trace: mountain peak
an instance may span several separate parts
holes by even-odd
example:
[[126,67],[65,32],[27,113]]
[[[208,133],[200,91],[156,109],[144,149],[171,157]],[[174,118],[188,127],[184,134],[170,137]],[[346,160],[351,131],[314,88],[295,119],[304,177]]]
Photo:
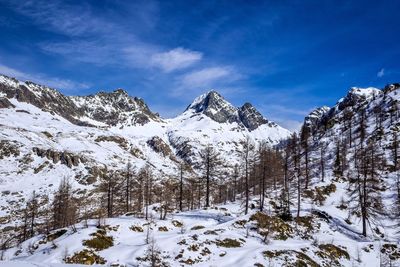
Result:
[[215,90],[212,90],[198,97],[190,104],[186,110],[192,110],[196,113],[202,113],[215,121],[220,123],[224,123],[229,122],[229,123],[237,121],[237,109],[232,104],[227,101]]
[[241,121],[245,126],[247,128],[251,131],[259,127],[260,125],[268,123],[268,120],[264,118],[262,114],[250,103],[246,102],[243,106],[239,108],[239,117]]
[[233,123],[235,122],[241,126],[248,129],[249,131],[253,131],[263,124],[269,124],[271,128],[277,126],[276,124],[267,120],[251,103],[247,102],[240,107],[236,107],[224,99],[216,90],[211,90],[206,93],[201,95],[194,100],[187,108],[184,112],[190,111],[197,114],[203,114],[215,121],[219,123]]

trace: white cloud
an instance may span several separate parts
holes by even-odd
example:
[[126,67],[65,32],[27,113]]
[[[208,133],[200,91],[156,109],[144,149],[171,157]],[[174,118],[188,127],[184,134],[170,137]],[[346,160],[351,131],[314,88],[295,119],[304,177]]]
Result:
[[159,53],[152,55],[150,60],[150,64],[161,69],[165,72],[170,72],[175,70],[182,69],[188,67],[201,60],[203,56],[201,52],[193,51],[179,47],[163,53]]
[[55,88],[60,89],[70,90],[85,89],[89,87],[89,85],[82,83],[77,83],[73,81],[59,78],[55,77],[48,77],[38,74],[32,74],[26,73],[10,67],[0,64],[0,74],[2,74],[22,80],[27,80],[44,85]]
[[228,67],[209,67],[211,68],[206,68],[199,70],[191,72],[183,76],[181,80],[182,85],[190,87],[207,87],[211,85],[215,82],[220,81],[223,79],[232,80],[234,76],[232,68]]
[[385,75],[385,69],[383,68],[377,73],[377,77],[381,78],[382,77]]
[[205,68],[193,71],[177,77],[176,82],[176,87],[172,90],[171,95],[175,97],[185,95],[189,97],[192,97],[199,94],[205,90],[227,88],[232,82],[243,78],[243,75],[237,72],[236,69],[230,66],[219,66],[213,67]]

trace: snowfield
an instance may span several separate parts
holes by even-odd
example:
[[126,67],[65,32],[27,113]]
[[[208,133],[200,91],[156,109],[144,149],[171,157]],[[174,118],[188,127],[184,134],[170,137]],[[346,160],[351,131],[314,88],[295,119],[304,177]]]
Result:
[[[260,202],[256,192],[257,181],[253,184],[250,214],[244,215],[244,192],[235,195],[237,201],[213,206],[209,208],[178,212],[173,204],[165,220],[159,219],[160,202],[150,205],[151,216],[147,220],[129,213],[115,218],[90,219],[87,224],[83,221],[72,227],[54,230],[49,234],[37,235],[13,247],[0,251],[0,266],[21,267],[54,267],[72,263],[100,264],[100,266],[151,266],[154,260],[157,266],[345,266],[400,266],[399,225],[399,172],[393,155],[394,137],[400,130],[400,85],[394,85],[383,90],[372,88],[353,88],[331,108],[323,107],[316,109],[305,118],[305,124],[310,130],[308,152],[310,180],[308,190],[304,189],[300,197],[300,217],[297,219],[296,175],[290,178],[288,188],[292,220],[282,220],[283,198],[282,188],[273,189],[271,176],[267,187],[264,212],[258,212]],[[66,97],[53,89],[27,82],[23,82],[0,75],[0,109],[0,234],[6,228],[10,234],[19,223],[20,211],[34,191],[49,211],[53,192],[65,176],[71,179],[73,193],[89,203],[88,208],[98,207],[105,201],[96,189],[108,171],[122,171],[131,162],[136,171],[145,166],[150,166],[156,185],[169,178],[178,180],[181,163],[186,162],[190,166],[183,176],[198,179],[201,175],[199,153],[208,145],[218,149],[221,158],[219,183],[231,178],[235,164],[243,178],[243,158],[239,158],[247,137],[254,145],[264,140],[269,147],[285,145],[280,142],[291,135],[289,131],[266,119],[248,103],[236,108],[213,90],[195,99],[180,116],[165,120],[149,110],[142,99],[130,97],[122,90],[83,97]],[[362,146],[375,143],[376,152],[382,159],[372,174],[379,178],[379,186],[369,194],[381,194],[382,212],[369,221],[366,237],[362,235],[362,223],[356,200],[350,196],[358,168],[357,154]],[[301,165],[305,160],[304,148],[300,146],[299,160]],[[344,169],[341,175],[335,174],[335,167]],[[22,94],[24,101],[17,100]],[[255,169],[253,177],[258,177]]]
[[[295,227],[294,221],[288,224],[293,231],[281,232],[288,234],[287,238],[278,237],[272,232],[270,237],[266,242],[255,228],[257,222],[253,217],[258,212],[252,211],[248,216],[241,216],[241,203],[233,203],[212,208],[171,214],[166,220],[159,220],[157,212],[153,211],[153,219],[148,221],[130,216],[106,219],[104,223],[107,236],[113,237],[113,246],[98,251],[94,250],[96,254],[105,259],[108,266],[150,266],[149,262],[141,259],[147,252],[150,246],[146,241],[147,236],[154,237],[156,249],[160,252],[160,256],[165,264],[171,266],[182,266],[186,264],[197,266],[255,266],[259,264],[266,266],[284,266],[284,262],[293,264],[298,259],[305,259],[309,257],[312,261],[305,260],[311,267],[313,262],[323,266],[379,266],[380,260],[380,250],[385,242],[368,239],[360,240],[354,237],[359,235],[356,230],[352,230],[335,219],[328,222],[307,211],[302,211],[302,218],[312,218],[310,226],[306,224]],[[65,258],[85,249],[91,249],[84,245],[84,241],[92,238],[92,234],[99,231],[96,220],[90,220],[87,229],[80,223],[75,232],[70,228],[59,237],[51,241],[47,241],[45,236],[41,235],[26,241],[18,247],[7,250],[4,255],[6,263],[0,263],[1,267],[9,263],[14,264],[9,266],[58,266]],[[324,248],[331,245],[344,250],[343,255],[329,257]],[[279,255],[270,257],[273,252],[287,251],[287,258]],[[223,240],[229,240],[232,242],[224,244]]]

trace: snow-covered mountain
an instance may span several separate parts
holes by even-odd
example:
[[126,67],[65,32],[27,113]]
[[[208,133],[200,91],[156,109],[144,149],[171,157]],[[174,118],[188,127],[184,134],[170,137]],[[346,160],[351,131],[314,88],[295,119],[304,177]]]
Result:
[[198,153],[207,145],[217,145],[226,165],[234,165],[237,161],[237,152],[241,147],[241,140],[248,136],[256,142],[264,140],[274,145],[289,135],[289,131],[266,119],[249,103],[240,108],[234,107],[214,90],[195,99],[181,115],[171,119],[164,119],[150,110],[142,99],[129,96],[126,91],[119,89],[111,93],[103,92],[88,96],[66,96],[54,89],[30,82],[25,82],[0,75],[0,192],[2,192],[0,216],[7,219],[12,206],[21,204],[34,189],[37,194],[46,196],[63,177],[72,177],[76,188],[90,190],[98,182],[98,178],[108,169],[123,170],[129,161],[138,169],[147,163],[151,165],[155,172],[168,176],[177,175],[177,169],[180,161],[198,163]]
[[[18,207],[22,207],[33,190],[44,200],[63,177],[71,177],[75,195],[88,197],[97,195],[95,189],[101,177],[111,170],[123,171],[129,161],[138,169],[146,164],[150,166],[159,181],[166,177],[178,177],[181,162],[191,163],[186,175],[196,177],[199,173],[199,152],[208,145],[215,146],[220,153],[222,168],[232,171],[232,166],[240,162],[238,153],[243,147],[243,141],[248,137],[254,142],[265,141],[270,145],[288,146],[282,156],[287,156],[285,166],[289,166],[288,171],[277,171],[279,177],[269,177],[264,212],[257,212],[260,202],[257,191],[260,182],[255,170],[252,179],[249,214],[244,216],[239,192],[235,201],[208,208],[170,213],[166,220],[146,220],[129,214],[107,220],[100,230],[97,226],[98,222],[92,219],[86,227],[83,222],[76,224],[77,229],[60,229],[28,239],[19,246],[4,251],[5,259],[41,262],[46,266],[51,263],[72,262],[92,262],[148,266],[150,261],[147,257],[152,245],[143,246],[148,230],[152,232],[165,265],[232,266],[238,263],[242,266],[396,266],[400,261],[400,248],[397,244],[400,207],[399,153],[400,115],[400,84],[391,84],[381,90],[376,88],[353,88],[333,106],[317,108],[306,117],[296,146],[284,139],[292,136],[290,132],[265,118],[249,103],[236,108],[214,90],[197,97],[177,118],[165,119],[151,111],[142,99],[130,96],[120,89],[110,93],[103,92],[88,96],[66,96],[51,88],[0,76],[0,228],[12,231]],[[364,174],[359,171],[369,172],[366,183],[374,182],[368,190],[370,208],[381,208],[380,212],[371,215],[366,235],[362,233],[361,214],[354,194],[362,191],[357,190],[357,179]],[[291,220],[280,217],[285,189],[291,194],[289,198],[292,216],[297,212],[296,190],[301,189],[299,196],[301,203],[299,216]],[[86,242],[91,239],[112,240],[112,244],[106,248],[97,249]],[[155,217],[159,215],[160,203],[154,203],[150,208]],[[290,168],[292,157],[296,158],[299,168]],[[276,179],[287,179],[276,187]],[[277,168],[272,162],[265,170]],[[309,178],[308,188],[304,188],[307,174]],[[296,148],[288,154],[291,145]],[[291,175],[299,170],[299,176]]]

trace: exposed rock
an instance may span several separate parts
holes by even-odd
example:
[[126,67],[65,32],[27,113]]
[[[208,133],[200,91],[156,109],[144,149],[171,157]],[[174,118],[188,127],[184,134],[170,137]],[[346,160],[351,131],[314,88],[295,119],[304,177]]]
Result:
[[45,157],[53,161],[54,164],[61,162],[61,164],[67,165],[70,169],[74,166],[78,166],[80,162],[86,162],[86,159],[82,156],[77,155],[66,151],[62,152],[57,151],[49,149],[45,150],[46,149],[41,149],[37,147],[33,147],[33,152],[40,157]]
[[156,152],[161,154],[165,157],[170,156],[172,151],[171,150],[169,146],[159,137],[157,136],[155,136],[153,137],[147,141],[147,144]]
[[29,81],[25,82],[21,82],[15,79],[0,74],[1,81],[0,84],[0,108],[14,107],[7,99],[15,98],[19,101],[29,103],[43,110],[60,116],[77,125],[84,126],[93,126],[93,125],[80,119],[84,117],[92,119],[112,126],[122,123],[129,125],[137,124],[142,125],[149,122],[150,120],[161,121],[160,117],[155,113],[151,112],[147,105],[142,99],[135,97],[130,97],[125,90],[119,89],[111,93],[101,92],[97,94],[88,96],[78,96],[74,97],[66,96],[54,89],[45,86],[39,85]]
[[209,117],[215,121],[220,123],[224,123],[228,122],[230,123],[234,122],[238,122],[237,109],[225,100],[220,94],[215,91],[211,91],[205,95],[203,95],[196,99],[187,109],[192,109],[198,113],[202,113]]
[[16,142],[15,141],[13,142],[5,140],[0,140],[0,159],[2,159],[13,156],[16,157],[20,155],[20,153],[19,149],[20,145]]
[[240,120],[244,125],[247,128],[251,131],[254,130],[260,126],[260,125],[268,123],[268,120],[265,119],[260,112],[253,107],[250,103],[245,103],[239,110],[239,116]]
[[128,148],[129,143],[128,142],[125,138],[118,136],[98,136],[95,140],[95,142],[114,142],[118,144],[122,149],[127,150]]
[[190,143],[190,140],[188,140],[182,137],[174,138],[170,133],[169,137],[169,141],[172,146],[175,150],[176,156],[180,157],[182,159],[186,162],[190,164],[193,163],[193,159],[195,156],[195,151],[193,147]]
[[142,99],[135,97],[130,97],[127,92],[121,89],[119,89],[112,92],[100,92],[96,94],[82,97],[71,97],[72,101],[79,107],[80,111],[88,117],[103,123],[114,126],[120,123],[123,123],[129,125],[136,125],[134,124],[142,125],[147,123],[151,120],[160,121],[159,116],[151,111]]
[[400,89],[400,83],[395,83],[387,85],[386,85],[383,90],[385,94],[395,91],[395,90]]
[[48,87],[39,85],[28,81],[24,83],[20,82],[11,82],[15,80],[5,76],[1,77],[10,81],[7,83],[0,83],[0,92],[6,95],[7,98],[15,98],[19,101],[29,103],[45,111],[51,111],[78,125],[85,125],[89,126],[89,124],[79,121],[77,118],[83,115],[70,98],[62,94],[56,90]]
[[1,97],[0,98],[0,108],[15,108],[15,107],[7,98]]
[[[192,109],[194,112],[203,114],[215,121],[221,123],[238,123],[240,127],[245,127],[251,131],[257,129],[261,125],[269,123],[268,120],[263,117],[261,113],[257,110],[249,103],[245,103],[242,107],[238,108],[233,106],[223,98],[220,94],[215,91],[210,91],[210,92],[199,97],[194,100],[194,101],[186,110]],[[270,127],[278,126],[274,123],[270,123]]]

